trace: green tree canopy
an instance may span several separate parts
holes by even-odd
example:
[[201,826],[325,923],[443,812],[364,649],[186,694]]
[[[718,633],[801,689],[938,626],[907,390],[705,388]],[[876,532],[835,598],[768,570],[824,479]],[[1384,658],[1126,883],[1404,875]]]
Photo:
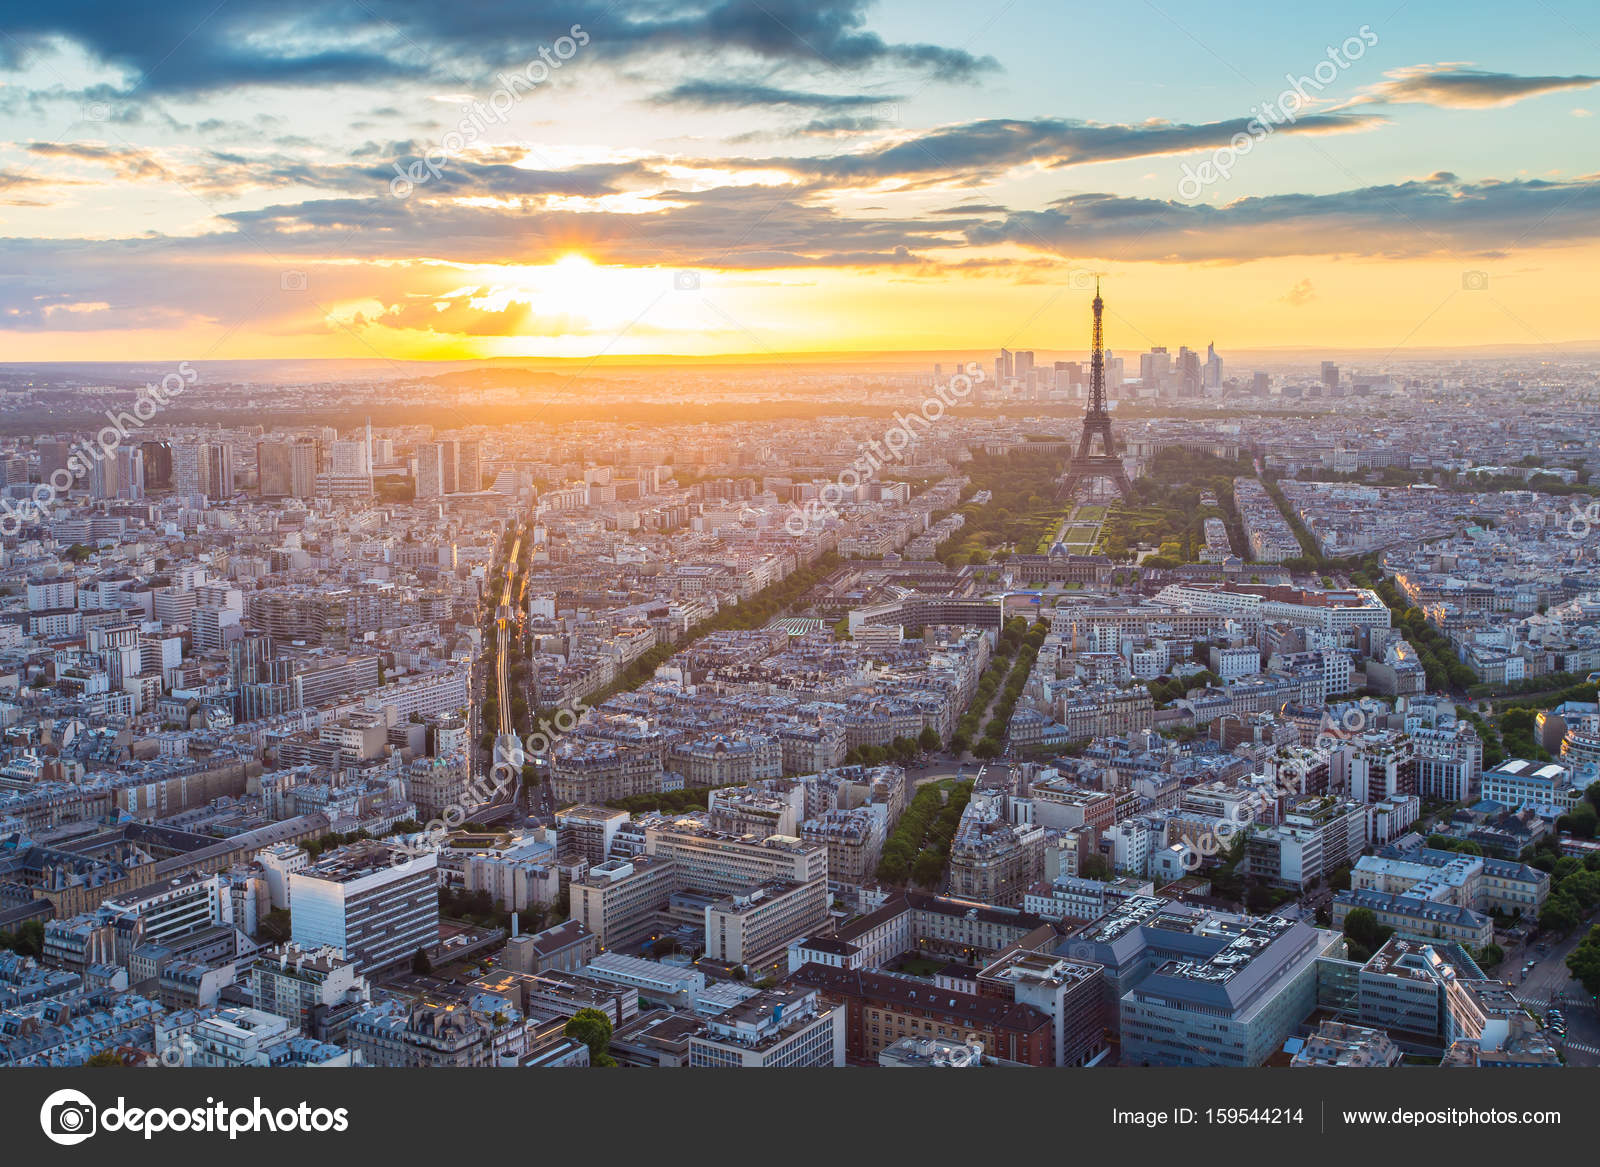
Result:
[[1374,912],[1365,908],[1357,908],[1350,911],[1345,920],[1344,935],[1370,953],[1377,952],[1393,933],[1393,929],[1380,924]]
[[615,1066],[616,1062],[608,1052],[613,1029],[611,1021],[605,1013],[593,1008],[584,1008],[577,1011],[564,1028],[564,1035],[584,1043],[590,1050],[591,1066]]

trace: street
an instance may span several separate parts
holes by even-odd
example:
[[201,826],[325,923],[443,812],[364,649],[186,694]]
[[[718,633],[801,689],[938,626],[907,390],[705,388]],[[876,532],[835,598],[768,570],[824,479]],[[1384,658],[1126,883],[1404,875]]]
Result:
[[[1589,996],[1579,982],[1571,978],[1565,963],[1566,957],[1587,935],[1590,922],[1586,921],[1566,939],[1550,946],[1549,953],[1538,956],[1536,949],[1522,950],[1515,959],[1521,962],[1512,967],[1513,956],[1508,954],[1499,975],[1513,984],[1516,996],[1543,1016],[1546,1009],[1553,1005],[1564,1012],[1567,1026],[1566,1052],[1569,1064],[1581,1066],[1600,1066],[1600,1019]],[[1521,977],[1520,968],[1531,957],[1538,962],[1525,978]]]

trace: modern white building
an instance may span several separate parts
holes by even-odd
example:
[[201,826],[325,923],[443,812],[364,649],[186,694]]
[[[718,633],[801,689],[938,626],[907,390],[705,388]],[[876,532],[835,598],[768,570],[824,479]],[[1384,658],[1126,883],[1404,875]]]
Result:
[[381,843],[352,846],[302,872],[290,874],[291,934],[295,944],[306,949],[333,947],[365,973],[394,966],[412,959],[419,949],[432,952],[439,944],[437,855],[429,851],[409,856]]
[[844,1067],[845,1061],[845,1009],[823,1005],[816,990],[798,986],[765,991],[707,1020],[705,1030],[689,1039],[689,1066],[693,1068],[765,1068]]
[[696,998],[706,987],[705,975],[693,966],[674,965],[613,952],[606,952],[595,957],[582,970],[585,975],[597,980],[630,987],[636,990],[642,1003],[665,1005],[677,1009],[692,1009]]
[[[1578,781],[1578,772],[1571,766],[1556,762],[1544,763],[1512,758],[1492,769],[1484,771],[1481,780],[1481,797],[1515,809],[1529,807],[1568,810],[1580,799],[1587,783]],[[1593,770],[1588,770],[1582,777],[1593,778]]]
[[257,854],[256,860],[265,870],[270,904],[273,909],[287,909],[289,905],[289,878],[293,873],[303,871],[311,864],[309,854],[296,843],[285,842],[272,845]]

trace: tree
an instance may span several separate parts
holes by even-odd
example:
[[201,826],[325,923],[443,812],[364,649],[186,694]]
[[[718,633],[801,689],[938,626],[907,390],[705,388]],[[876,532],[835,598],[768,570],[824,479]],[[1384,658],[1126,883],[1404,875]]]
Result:
[[425,950],[419,947],[412,960],[412,973],[416,975],[429,975],[432,971],[432,964]]
[[1096,854],[1087,857],[1080,866],[1079,875],[1084,878],[1105,881],[1109,881],[1112,875],[1109,865],[1103,856]]
[[919,855],[912,869],[912,878],[916,883],[925,887],[936,887],[940,880],[944,865],[944,856],[940,850],[927,850]]
[[14,932],[0,932],[0,949],[9,948],[21,956],[39,957],[43,951],[44,924],[41,920],[34,918],[22,922]]
[[606,1014],[594,1008],[584,1008],[577,1011],[564,1028],[564,1035],[584,1043],[589,1048],[591,1066],[615,1066],[616,1062],[609,1054],[609,1044],[612,1034],[612,1023]]
[[1541,931],[1566,932],[1577,926],[1581,919],[1580,911],[1577,901],[1563,891],[1550,896],[1541,910],[1538,923]]
[[918,738],[918,745],[923,751],[934,752],[939,750],[942,743],[938,733],[932,726],[925,726]]
[[1375,952],[1386,942],[1393,933],[1393,929],[1381,925],[1372,909],[1357,908],[1350,911],[1345,920],[1344,935],[1370,953]]
[[1586,799],[1577,803],[1569,813],[1558,820],[1558,828],[1581,838],[1593,839],[1600,824],[1600,815],[1592,803]]
[[291,916],[287,909],[272,909],[259,922],[257,932],[259,937],[270,942],[282,943],[291,939]]
[[1566,963],[1572,975],[1581,981],[1587,991],[1594,995],[1600,995],[1600,925],[1592,928],[1583,942],[1568,955]]
[[1246,890],[1245,900],[1248,911],[1252,914],[1260,915],[1268,913],[1275,905],[1275,899],[1270,888],[1261,883],[1252,882]]
[[1561,894],[1571,896],[1578,906],[1581,916],[1585,916],[1600,905],[1600,875],[1585,868],[1580,868],[1561,880],[1559,890]]

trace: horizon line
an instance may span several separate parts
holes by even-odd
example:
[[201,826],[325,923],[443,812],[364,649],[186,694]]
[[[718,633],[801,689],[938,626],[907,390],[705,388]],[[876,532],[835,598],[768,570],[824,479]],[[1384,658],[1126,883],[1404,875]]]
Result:
[[[797,363],[839,364],[868,360],[929,361],[968,359],[1000,351],[1090,355],[1090,349],[1030,347],[1014,343],[989,348],[909,349],[826,349],[767,352],[604,354],[585,356],[402,357],[372,356],[248,356],[226,357],[154,356],[120,359],[53,359],[0,361],[0,369],[70,366],[120,367],[185,360],[195,365],[308,363],[312,364],[399,365],[431,367],[540,365],[561,368],[573,366],[637,367],[657,364],[762,366]],[[1286,345],[1220,348],[1221,355],[1273,357],[1280,358],[1298,355],[1381,355],[1383,359],[1457,355],[1516,354],[1541,351],[1564,356],[1600,356],[1600,339],[1575,339],[1546,342],[1493,342],[1463,346],[1384,346],[1301,343]],[[1147,352],[1151,349],[1109,345],[1108,352]]]

